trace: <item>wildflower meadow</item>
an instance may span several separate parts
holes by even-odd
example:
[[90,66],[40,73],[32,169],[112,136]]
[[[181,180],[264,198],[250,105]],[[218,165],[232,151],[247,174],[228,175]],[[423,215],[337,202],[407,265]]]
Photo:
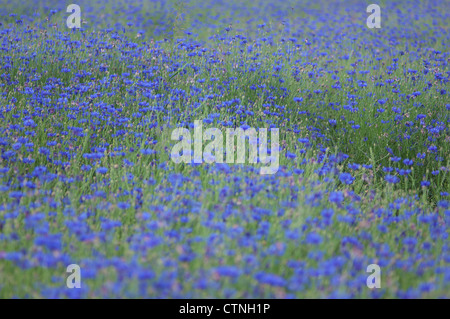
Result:
[[205,0],[70,0],[0,0],[0,298],[444,298],[450,298],[450,82],[450,1],[441,0],[420,1],[298,0]]

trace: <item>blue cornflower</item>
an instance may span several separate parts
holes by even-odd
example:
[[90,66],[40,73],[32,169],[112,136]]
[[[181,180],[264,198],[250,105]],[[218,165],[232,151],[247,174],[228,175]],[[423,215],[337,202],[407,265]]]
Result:
[[339,176],[339,180],[343,183],[349,185],[353,183],[354,179],[350,173],[341,173]]
[[321,235],[314,232],[313,232],[306,234],[306,243],[314,245],[317,245],[322,243],[322,239]]
[[296,154],[292,153],[288,151],[286,153],[286,157],[289,158],[294,159],[292,158],[296,158]]
[[414,161],[409,159],[405,159],[404,158],[403,163],[408,166],[412,166],[414,162]]
[[297,140],[301,143],[304,143],[305,144],[309,142],[309,139],[307,138],[300,138]]
[[242,270],[235,266],[220,266],[213,269],[221,276],[223,276],[236,278],[240,276],[242,272]]
[[277,275],[263,272],[258,272],[255,276],[254,278],[259,282],[262,284],[265,284],[273,286],[277,286],[282,287],[286,285],[286,283],[285,279]]
[[445,208],[445,209],[449,208],[449,202],[446,200],[440,200],[438,203],[438,207]]
[[331,192],[329,196],[328,195],[328,200],[333,203],[339,204],[343,202],[344,200],[344,194],[341,192]]
[[398,183],[400,180],[400,178],[394,175],[389,175],[389,174],[385,176],[385,180],[389,183],[394,184]]
[[106,174],[108,171],[108,169],[104,167],[100,167],[97,169],[97,173],[102,174]]
[[425,180],[421,182],[421,186],[424,187],[429,187],[430,186],[430,182],[426,180]]
[[146,155],[152,155],[156,153],[157,152],[151,149],[142,149],[141,152],[141,154]]

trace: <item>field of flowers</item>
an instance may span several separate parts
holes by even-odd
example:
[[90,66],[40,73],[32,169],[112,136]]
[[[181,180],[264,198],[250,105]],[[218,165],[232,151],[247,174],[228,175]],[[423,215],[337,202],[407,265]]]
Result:
[[[367,28],[367,1],[289,0],[142,1],[73,0],[81,9],[81,28],[68,29],[66,7],[73,2],[0,0],[0,298],[411,298],[450,298],[450,120],[449,77],[450,1],[377,1],[381,8],[381,28]],[[177,126],[193,130],[194,121],[201,120],[204,128],[279,128],[280,140],[280,168],[275,174],[260,175],[260,163],[175,164],[169,156],[174,143],[170,134]],[[81,288],[68,289],[66,268],[73,263],[81,266]],[[367,288],[367,267],[373,263],[381,267],[380,288]]]

